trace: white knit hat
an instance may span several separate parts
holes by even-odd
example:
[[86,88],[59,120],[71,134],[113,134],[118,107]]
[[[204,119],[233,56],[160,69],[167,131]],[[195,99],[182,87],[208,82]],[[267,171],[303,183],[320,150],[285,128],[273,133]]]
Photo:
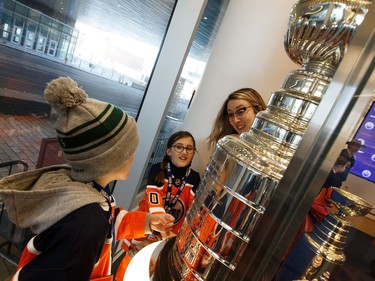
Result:
[[48,84],[44,92],[46,100],[57,111],[58,117],[55,126],[57,137],[63,150],[66,161],[72,166],[72,178],[79,181],[94,180],[105,175],[114,170],[123,166],[134,154],[139,142],[139,138],[137,125],[134,119],[123,111],[111,104],[94,99],[88,97],[84,90],[79,87],[75,81],[68,77],[62,77],[53,80]]

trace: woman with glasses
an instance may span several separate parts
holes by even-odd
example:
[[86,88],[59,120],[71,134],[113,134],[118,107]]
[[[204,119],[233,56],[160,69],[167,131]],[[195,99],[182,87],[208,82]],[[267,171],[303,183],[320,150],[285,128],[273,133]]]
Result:
[[[139,210],[146,211],[155,214],[168,213],[172,215],[175,219],[174,225],[172,229],[172,235],[176,235],[178,231],[182,226],[185,216],[193,201],[196,190],[200,182],[200,174],[190,167],[196,150],[196,145],[194,137],[188,131],[179,131],[171,135],[167,143],[166,151],[162,161],[152,166],[149,172],[146,190],[143,198],[139,204]],[[145,246],[162,238],[158,233],[153,233],[156,235],[150,235],[144,240],[138,240],[124,241],[122,248],[128,253],[121,263],[117,271],[116,280],[121,280],[130,261],[133,255]]]
[[[208,147],[213,150],[218,141],[223,137],[232,134],[240,134],[249,131],[253,123],[256,114],[261,111],[266,109],[266,105],[263,99],[258,92],[251,88],[241,88],[230,94],[224,102],[219,111],[213,125],[213,129],[207,139]],[[204,204],[210,209],[217,218],[222,218],[225,211],[230,212],[234,222],[241,216],[241,209],[238,204],[233,208],[229,205],[235,202],[233,201],[227,205],[228,195],[226,191],[221,185],[214,186],[214,188],[212,193],[205,199]],[[222,253],[230,254],[231,250],[230,235],[223,240],[229,242],[221,245],[225,245],[226,249],[221,249]],[[251,183],[249,187],[248,199],[254,196],[254,192],[250,192]],[[221,172],[220,177],[226,178],[225,170]],[[208,222],[204,229],[209,229],[210,225]],[[216,233],[213,237],[221,235]],[[219,200],[220,204],[216,204]],[[212,225],[216,225],[214,221]],[[216,206],[213,208],[213,204]]]
[[255,116],[258,112],[266,109],[266,105],[263,99],[258,92],[251,88],[242,88],[230,94],[224,102],[218,113],[213,125],[213,128],[207,140],[209,148],[213,148],[219,139],[230,134],[240,134],[249,130],[255,118]]

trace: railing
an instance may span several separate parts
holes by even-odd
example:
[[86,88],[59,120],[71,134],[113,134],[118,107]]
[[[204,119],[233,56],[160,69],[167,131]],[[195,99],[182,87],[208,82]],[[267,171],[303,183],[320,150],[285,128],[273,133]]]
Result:
[[[15,255],[13,255],[11,251],[13,246],[18,247],[16,248],[21,249],[25,246],[27,239],[28,233],[28,229],[18,229],[15,224],[11,223],[8,219],[8,215],[4,215],[5,206],[2,200],[0,200],[1,211],[0,212],[0,235],[6,240],[0,244],[0,256],[1,256],[13,264],[17,265],[19,257]],[[29,169],[28,165],[25,161],[19,160],[7,161],[9,162],[0,163],[0,169],[7,169],[7,176],[15,172],[27,171]],[[5,247],[5,251],[1,250]]]
[[[3,162],[5,163],[0,163],[0,169],[2,169],[4,168],[8,170],[7,174],[5,174],[5,175],[9,175],[12,174],[14,166],[18,167],[17,168],[17,172],[20,171],[26,171],[29,169],[28,165],[25,161],[21,160],[11,160],[13,161]],[[2,172],[0,175],[5,176]],[[1,219],[0,217],[0,221],[1,223]],[[21,169],[20,167],[21,165]]]

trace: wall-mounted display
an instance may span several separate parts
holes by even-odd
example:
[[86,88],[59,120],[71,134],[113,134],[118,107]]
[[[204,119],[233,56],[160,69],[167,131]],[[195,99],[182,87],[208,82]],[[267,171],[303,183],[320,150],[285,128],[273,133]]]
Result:
[[370,108],[358,130],[356,133],[354,138],[360,140],[367,148],[361,148],[355,155],[356,160],[354,166],[351,168],[350,173],[375,183],[375,101]]

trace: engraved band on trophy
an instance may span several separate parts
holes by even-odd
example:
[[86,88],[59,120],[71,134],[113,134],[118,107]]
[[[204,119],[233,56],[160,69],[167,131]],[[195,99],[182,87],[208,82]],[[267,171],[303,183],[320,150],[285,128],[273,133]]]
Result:
[[[273,92],[266,110],[258,113],[250,131],[239,136],[232,135],[222,138],[216,146],[206,170],[195,199],[182,228],[170,247],[170,251],[164,251],[164,255],[168,256],[168,275],[171,280],[229,280],[230,276],[237,265],[274,192],[303,136],[309,122],[326,91],[355,31],[362,22],[367,12],[367,7],[372,1],[348,0],[327,1],[309,0],[300,0],[294,5],[290,14],[287,34],[285,35],[284,46],[290,58],[303,68],[289,73],[282,83],[279,90]],[[158,256],[160,260],[166,261],[165,257]],[[159,280],[156,275],[153,280]]]

